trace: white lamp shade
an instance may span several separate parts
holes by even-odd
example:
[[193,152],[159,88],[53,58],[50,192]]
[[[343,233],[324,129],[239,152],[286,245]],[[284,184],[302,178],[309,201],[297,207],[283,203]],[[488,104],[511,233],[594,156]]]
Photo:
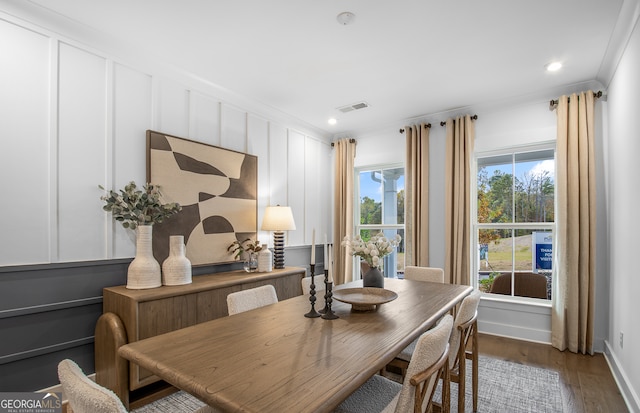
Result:
[[280,231],[295,230],[296,228],[291,208],[287,206],[268,206],[265,210],[261,230],[270,231]]

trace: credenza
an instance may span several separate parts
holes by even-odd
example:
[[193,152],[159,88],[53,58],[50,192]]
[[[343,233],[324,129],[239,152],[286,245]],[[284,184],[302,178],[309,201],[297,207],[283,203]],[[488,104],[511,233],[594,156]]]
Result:
[[132,392],[151,387],[160,380],[148,371],[118,356],[116,351],[122,345],[190,326],[228,315],[226,301],[226,297],[230,293],[268,284],[274,285],[279,301],[302,294],[301,280],[307,271],[303,268],[289,267],[266,273],[247,273],[243,271],[236,271],[194,276],[191,284],[176,286],[164,286],[152,289],[133,290],[120,286],[103,288],[103,313],[97,322],[95,334],[95,360],[96,382],[114,391],[128,408]]

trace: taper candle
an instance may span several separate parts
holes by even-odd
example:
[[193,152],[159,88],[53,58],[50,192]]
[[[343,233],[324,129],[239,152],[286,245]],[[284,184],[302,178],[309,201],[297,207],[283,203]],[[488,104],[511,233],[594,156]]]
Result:
[[325,232],[324,237],[324,244],[323,249],[324,255],[323,268],[328,270],[328,260],[327,241],[327,237]]
[[328,245],[328,256],[329,254],[328,261],[328,270],[329,268],[328,275],[328,282],[332,283],[333,281],[333,249],[332,245]]
[[[312,232],[311,254],[311,264],[315,265],[315,227]],[[311,274],[312,276],[315,274]]]

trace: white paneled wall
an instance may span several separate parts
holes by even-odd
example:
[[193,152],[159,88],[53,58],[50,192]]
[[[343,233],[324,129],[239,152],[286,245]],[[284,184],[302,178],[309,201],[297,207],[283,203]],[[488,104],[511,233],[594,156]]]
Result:
[[13,263],[40,263],[49,261],[51,239],[50,234],[51,218],[56,217],[51,208],[50,178],[49,174],[52,158],[51,152],[56,143],[51,141],[50,106],[49,93],[52,81],[49,68],[51,61],[51,43],[47,37],[0,20],[0,138],[2,142],[0,153],[0,230],[2,234],[0,238],[0,260]]
[[[147,63],[144,69],[43,29],[22,26],[23,22],[0,14],[0,132],[4,148],[0,153],[0,189],[2,196],[0,251],[0,266],[95,260],[132,257],[135,251],[134,234],[118,225],[103,210],[98,185],[118,189],[133,180],[142,185],[146,179],[146,130],[150,129],[258,156],[258,226],[267,205],[291,205],[298,229],[288,233],[288,245],[309,245],[311,229],[317,227],[317,233],[329,232],[329,176],[326,172],[331,163],[329,144],[321,138],[300,132],[296,121],[283,121],[282,114],[273,115],[278,121],[271,120],[269,112],[259,113],[244,109],[241,104],[217,98],[210,85],[185,85],[182,80],[167,75],[167,69],[155,74],[147,68],[156,65]],[[259,232],[259,239],[266,243],[273,243],[269,232]]]
[[104,217],[96,200],[99,193],[96,189],[97,183],[103,183],[106,160],[105,154],[107,146],[107,59],[69,45],[61,43],[59,49],[59,80],[57,92],[58,99],[57,174],[57,189],[58,243],[58,257],[60,261],[73,261],[82,260],[86,257],[100,257],[105,249],[105,237],[96,237],[104,227]]

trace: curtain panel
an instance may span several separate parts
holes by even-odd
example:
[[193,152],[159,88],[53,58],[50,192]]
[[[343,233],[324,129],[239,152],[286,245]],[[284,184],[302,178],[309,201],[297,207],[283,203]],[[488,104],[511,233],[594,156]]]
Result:
[[406,141],[405,204],[405,265],[429,266],[429,136],[430,128],[428,124],[424,124],[405,127]]
[[470,161],[474,148],[475,129],[470,114],[454,119],[447,119],[446,124],[446,158],[445,183],[445,281],[453,284],[470,285],[470,273],[471,269],[470,260],[471,230],[470,232],[471,186]]
[[356,151],[356,143],[354,139],[345,138],[334,142],[334,166],[335,170],[334,179],[334,210],[333,245],[334,261],[333,266],[334,284],[339,285],[353,280],[353,258],[346,248],[341,247],[341,243],[345,236],[353,237],[354,219],[354,163]]
[[560,350],[593,354],[594,318],[594,296],[596,221],[594,131],[595,98],[592,90],[558,98],[557,115],[557,199],[555,280],[552,301],[552,345]]

